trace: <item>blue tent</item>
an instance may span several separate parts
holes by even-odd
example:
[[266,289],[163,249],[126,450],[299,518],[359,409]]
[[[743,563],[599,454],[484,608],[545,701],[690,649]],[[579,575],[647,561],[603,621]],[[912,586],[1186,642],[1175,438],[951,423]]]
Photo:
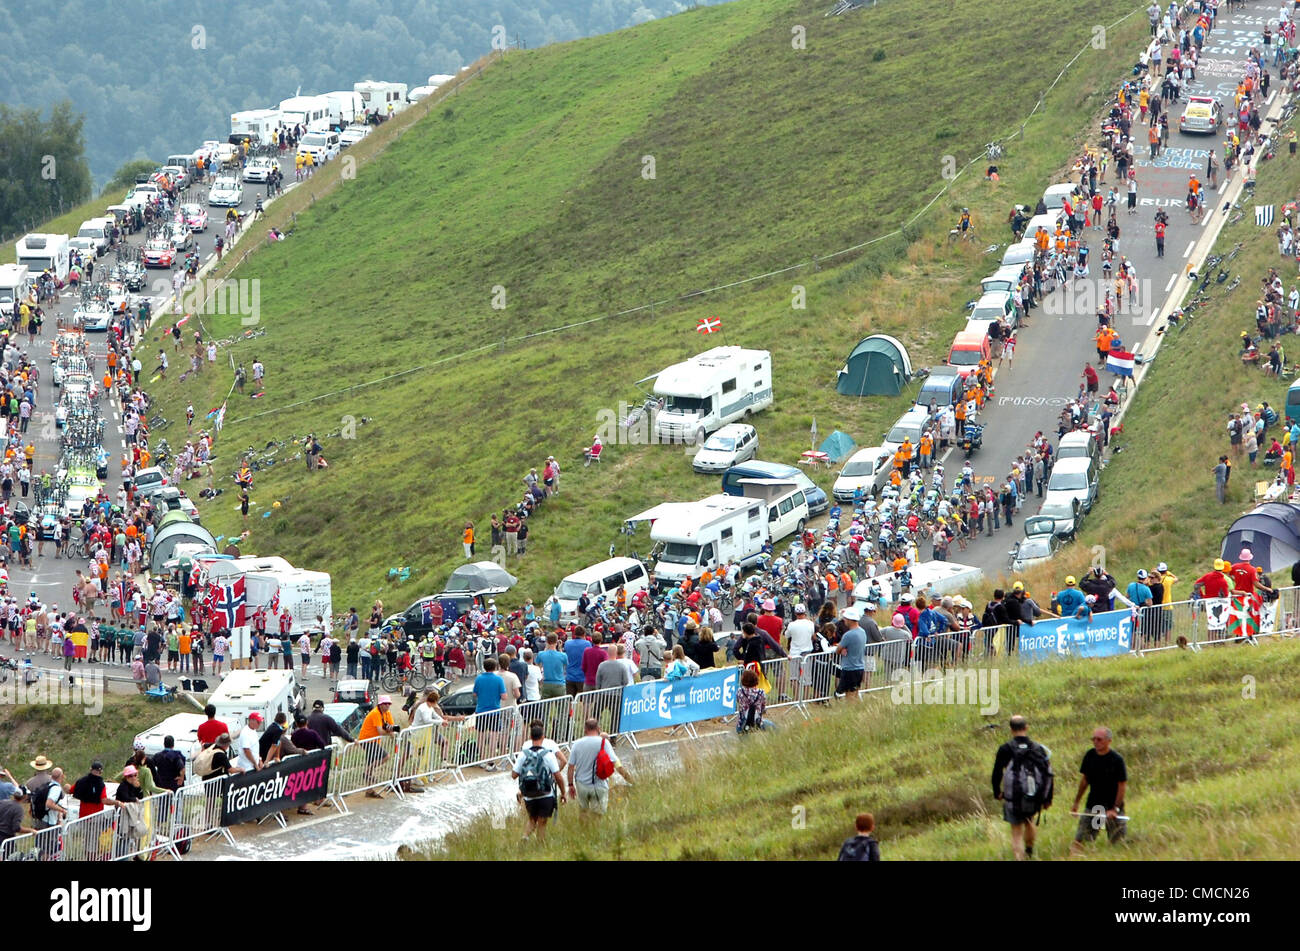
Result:
[[827,453],[830,462],[836,463],[852,454],[857,448],[856,444],[852,438],[839,430],[834,430],[820,446],[820,451]]

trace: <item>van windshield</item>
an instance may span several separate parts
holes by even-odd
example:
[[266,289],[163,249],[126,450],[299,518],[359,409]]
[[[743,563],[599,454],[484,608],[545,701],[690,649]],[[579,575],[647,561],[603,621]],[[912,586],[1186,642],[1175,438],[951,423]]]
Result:
[[699,413],[707,411],[711,405],[711,397],[703,397],[668,395],[666,399],[666,406],[668,410],[684,413]]
[[39,273],[47,269],[52,269],[54,265],[52,259],[48,257],[23,257],[20,262],[28,266],[31,271]]
[[586,586],[580,582],[566,578],[555,590],[555,595],[558,599],[565,600],[578,600],[586,589]]
[[977,350],[958,350],[954,349],[950,354],[948,364],[955,366],[974,366],[978,364],[981,357],[981,351]]
[[852,461],[847,464],[842,471],[841,475],[847,477],[868,476],[873,474],[874,470],[874,461],[871,459]]
[[668,542],[661,557],[665,561],[676,564],[691,565],[697,564],[700,553],[700,546],[687,543]]
[[79,230],[78,237],[94,238],[103,236],[103,226],[98,227],[85,227]]

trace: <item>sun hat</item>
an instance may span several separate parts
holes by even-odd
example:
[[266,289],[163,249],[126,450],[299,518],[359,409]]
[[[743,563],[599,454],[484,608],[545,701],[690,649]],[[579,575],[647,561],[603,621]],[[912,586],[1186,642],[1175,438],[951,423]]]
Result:
[[123,777],[126,778],[138,775],[138,771],[136,767],[132,766],[128,766],[124,768]]
[[1248,562],[1253,560],[1253,553],[1248,549],[1243,548],[1239,555],[1239,561]]
[[861,619],[861,610],[855,606],[850,606],[843,611],[841,615],[845,620],[852,621],[857,621]]
[[1148,577],[1148,573],[1146,569],[1138,569],[1136,576],[1138,580],[1144,580]]
[[42,755],[40,755],[28,765],[39,772],[49,770],[53,768],[54,762]]
[[386,704],[391,705],[392,703],[391,697],[387,695],[381,695],[377,700],[376,704],[377,706]]
[[1163,573],[1169,570],[1167,563],[1161,561],[1157,566],[1156,570]]
[[773,599],[767,599],[762,602],[761,607],[763,611],[775,611],[776,606]]

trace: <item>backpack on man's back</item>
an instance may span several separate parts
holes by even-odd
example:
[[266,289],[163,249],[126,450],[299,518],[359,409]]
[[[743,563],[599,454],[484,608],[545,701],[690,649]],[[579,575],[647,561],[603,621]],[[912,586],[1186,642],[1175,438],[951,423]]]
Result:
[[1050,752],[1040,744],[1028,740],[1026,744],[1012,743],[1012,757],[1003,774],[1002,784],[1003,798],[1019,816],[1033,817],[1052,803],[1054,791],[1054,776],[1050,762]]
[[543,747],[531,747],[524,751],[524,758],[518,779],[520,793],[527,798],[541,798],[554,793],[554,777],[546,766],[546,758],[549,751]]

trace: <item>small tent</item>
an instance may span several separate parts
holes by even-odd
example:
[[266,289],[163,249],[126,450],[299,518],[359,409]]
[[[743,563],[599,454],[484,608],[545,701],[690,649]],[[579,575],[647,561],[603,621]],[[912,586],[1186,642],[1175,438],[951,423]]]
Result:
[[851,351],[838,375],[837,390],[840,394],[860,396],[873,395],[897,396],[911,377],[912,369],[907,351],[897,339],[889,335],[877,334],[863,339]]
[[183,511],[175,510],[167,514],[159,523],[149,555],[150,571],[154,574],[161,574],[167,562],[173,558],[178,547],[184,544],[200,546],[201,550],[216,551],[216,542],[212,535],[199,524],[194,522]]
[[1262,572],[1271,573],[1285,569],[1300,560],[1300,505],[1288,503],[1273,502],[1260,505],[1250,512],[1241,516],[1233,523],[1222,544],[1222,557],[1230,562],[1237,562],[1243,549],[1250,550],[1253,556],[1252,564]]
[[837,463],[852,454],[856,448],[856,444],[852,438],[839,430],[834,430],[821,445],[819,449],[827,454],[829,463]]

